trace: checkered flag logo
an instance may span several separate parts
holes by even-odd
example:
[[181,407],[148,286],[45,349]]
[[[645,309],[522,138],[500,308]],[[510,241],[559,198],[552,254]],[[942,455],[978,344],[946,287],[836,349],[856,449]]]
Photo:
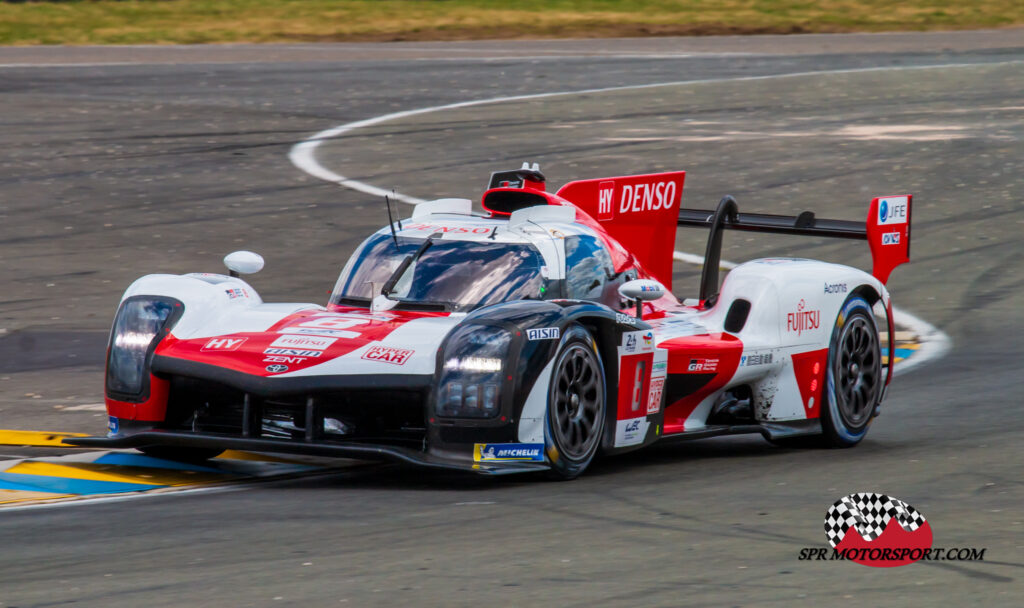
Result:
[[825,520],[824,527],[829,542],[834,549],[842,541],[850,527],[854,527],[865,541],[872,541],[879,537],[893,520],[908,532],[913,532],[925,523],[925,518],[910,505],[900,500],[883,494],[869,493],[856,493],[841,498],[828,510]]

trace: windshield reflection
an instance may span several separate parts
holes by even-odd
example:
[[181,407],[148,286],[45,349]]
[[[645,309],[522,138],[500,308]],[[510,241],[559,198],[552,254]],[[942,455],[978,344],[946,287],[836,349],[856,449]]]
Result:
[[[540,275],[544,260],[535,248],[528,244],[450,240],[437,240],[406,271],[391,292],[390,298],[411,302],[442,302],[451,304],[455,310],[469,310],[505,301],[529,299],[543,299],[549,295],[548,282]],[[355,254],[359,257],[345,270],[331,299],[336,305],[343,298],[370,299],[373,288],[379,290],[399,266],[403,258],[416,252],[424,240],[399,237],[397,248],[390,235],[374,235]]]

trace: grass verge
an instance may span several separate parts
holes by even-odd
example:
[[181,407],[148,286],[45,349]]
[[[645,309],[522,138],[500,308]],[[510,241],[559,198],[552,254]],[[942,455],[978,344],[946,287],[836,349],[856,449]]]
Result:
[[999,27],[1024,24],[1024,3],[1019,0],[907,0],[897,3],[879,0],[523,0],[513,2],[490,0],[73,0],[64,2],[0,2],[0,45],[279,42],[433,40],[734,34],[966,29]]

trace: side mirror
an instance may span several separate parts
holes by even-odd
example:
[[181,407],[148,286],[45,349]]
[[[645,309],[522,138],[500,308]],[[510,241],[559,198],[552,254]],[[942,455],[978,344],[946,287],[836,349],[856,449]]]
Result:
[[241,274],[253,274],[259,272],[264,266],[264,259],[260,255],[250,251],[246,251],[242,250],[233,252],[224,257],[224,263],[233,277],[237,277]]
[[651,301],[659,299],[666,294],[666,290],[664,286],[657,281],[646,279],[638,279],[624,283],[618,290],[620,296],[624,299],[635,302],[637,311],[636,316],[642,319],[642,302],[647,301]]

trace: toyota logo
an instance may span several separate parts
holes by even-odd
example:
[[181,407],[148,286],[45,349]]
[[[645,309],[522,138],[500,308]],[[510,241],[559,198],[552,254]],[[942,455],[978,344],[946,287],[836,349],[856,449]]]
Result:
[[279,373],[287,371],[289,369],[288,366],[280,364],[272,364],[274,365],[269,365],[265,368],[267,372],[274,373]]

